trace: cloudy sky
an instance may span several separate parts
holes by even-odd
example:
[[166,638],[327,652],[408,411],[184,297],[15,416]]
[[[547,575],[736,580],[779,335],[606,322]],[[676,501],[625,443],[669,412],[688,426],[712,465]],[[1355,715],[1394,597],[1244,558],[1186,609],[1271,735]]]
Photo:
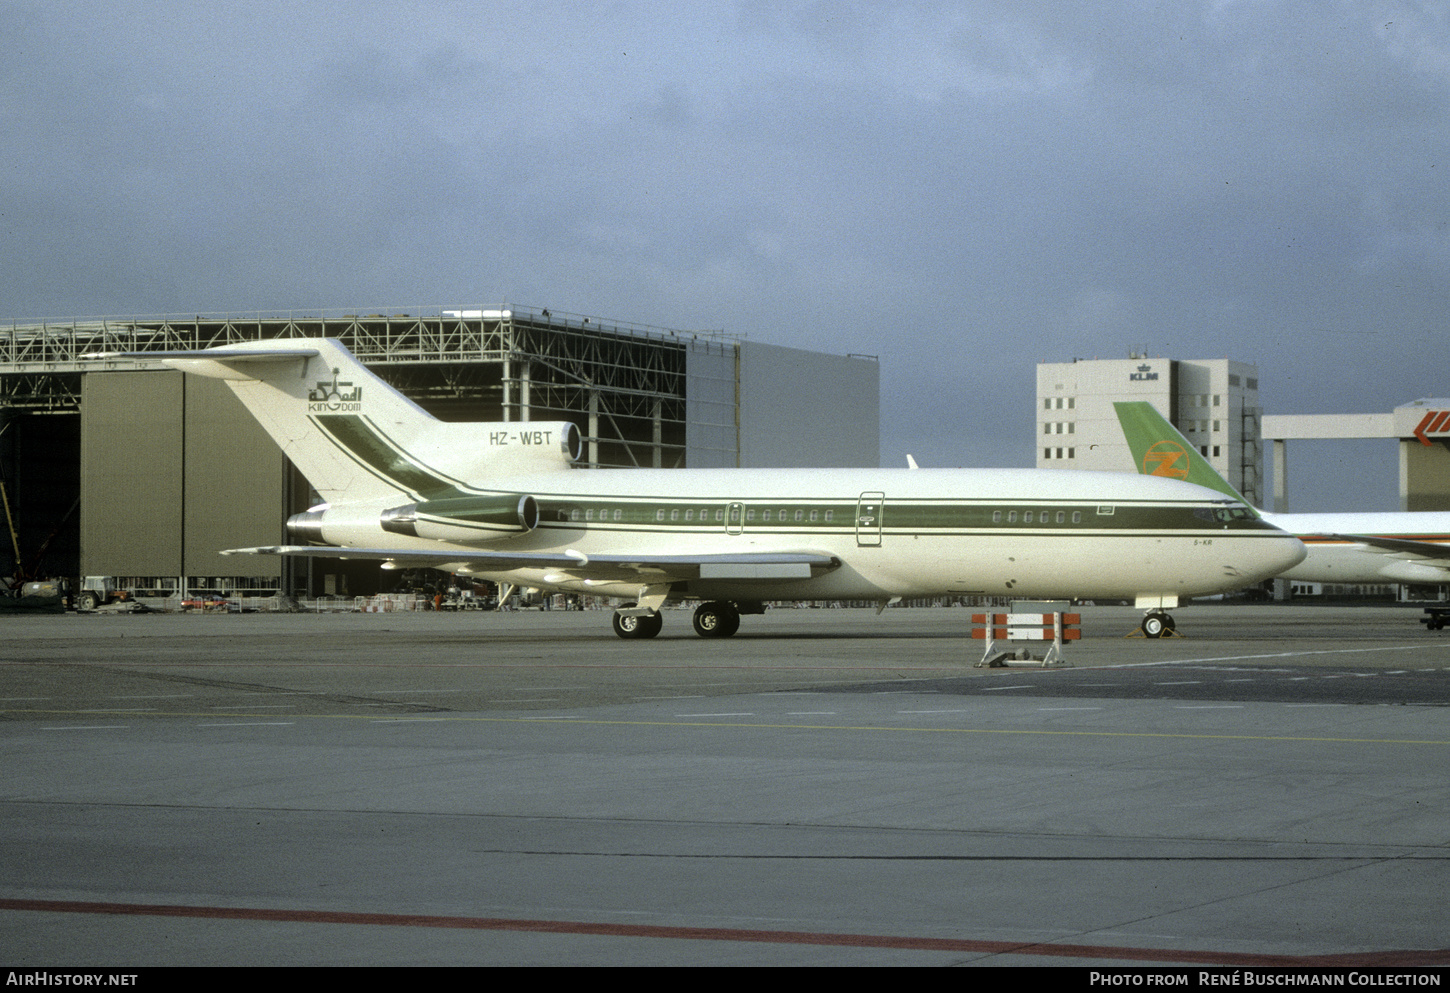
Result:
[[[1450,288],[1450,16],[1444,2],[1313,0],[884,3],[780,0],[538,3],[154,3],[0,0],[0,127],[6,152],[0,191],[0,320],[208,312],[530,305],[681,329],[723,329],[772,344],[881,356],[883,464],[1032,465],[1036,362],[1150,354],[1257,362],[1266,413],[1380,412],[1419,396],[1445,396]],[[1307,445],[1293,467],[1292,510],[1396,509],[1393,442]]]

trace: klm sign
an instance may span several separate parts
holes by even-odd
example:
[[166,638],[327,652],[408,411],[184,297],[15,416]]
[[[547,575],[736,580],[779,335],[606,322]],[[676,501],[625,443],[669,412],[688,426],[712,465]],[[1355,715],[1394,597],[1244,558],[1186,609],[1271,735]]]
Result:
[[1147,364],[1143,364],[1137,367],[1137,371],[1130,374],[1130,381],[1138,382],[1149,381],[1156,381],[1159,377],[1159,373],[1151,371],[1151,366]]

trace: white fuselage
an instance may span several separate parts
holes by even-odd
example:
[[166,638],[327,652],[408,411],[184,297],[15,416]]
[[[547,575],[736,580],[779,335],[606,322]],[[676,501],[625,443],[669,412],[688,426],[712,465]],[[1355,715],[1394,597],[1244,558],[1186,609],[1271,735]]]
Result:
[[[1263,519],[1302,540],[1309,552],[1303,562],[1279,574],[1282,579],[1347,584],[1450,583],[1450,512],[1304,513],[1275,514],[1263,512]],[[1443,559],[1427,561],[1385,548],[1351,540],[1343,536],[1372,536],[1438,544],[1444,548]]]
[[484,536],[464,542],[384,535],[376,520],[387,507],[375,501],[330,509],[320,531],[327,543],[353,548],[458,549],[459,557],[438,567],[503,582],[548,589],[632,596],[650,579],[647,569],[636,578],[601,578],[563,568],[498,569],[468,560],[469,551],[641,556],[808,552],[837,557],[841,566],[806,578],[710,578],[677,585],[677,594],[705,599],[876,599],[892,596],[979,595],[1094,598],[1183,597],[1238,589],[1281,572],[1304,556],[1299,542],[1255,520],[1214,520],[1207,509],[1227,506],[1222,495],[1179,481],[1082,471],[816,469],[812,470],[563,470],[489,481],[489,493],[528,494],[540,506],[539,525],[526,533]]

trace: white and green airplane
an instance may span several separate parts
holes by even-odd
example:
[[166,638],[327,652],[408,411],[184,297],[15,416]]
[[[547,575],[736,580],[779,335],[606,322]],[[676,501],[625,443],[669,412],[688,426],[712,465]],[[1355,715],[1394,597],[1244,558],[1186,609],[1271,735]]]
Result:
[[227,553],[377,559],[387,568],[431,567],[523,588],[604,595],[633,601],[614,613],[614,630],[623,638],[649,638],[661,631],[660,608],[668,601],[697,600],[693,627],[702,636],[728,636],[767,600],[872,599],[961,595],[1135,599],[1144,605],[1241,588],[1284,571],[1305,555],[1300,542],[1261,520],[1241,502],[1188,483],[1116,473],[1023,469],[708,469],[580,471],[572,467],[579,450],[578,430],[569,422],[446,423],[437,420],[371,373],[334,339],[294,339],[228,345],[202,351],[124,354],[225,381],[326,501],[288,521],[289,534],[312,543],[232,550]]
[[[1450,512],[1257,513],[1262,519],[1300,538],[1308,551],[1304,560],[1279,574],[1281,579],[1347,584],[1450,583]],[[1180,479],[1215,490],[1241,504],[1247,502],[1149,402],[1115,402],[1114,407],[1140,474]]]

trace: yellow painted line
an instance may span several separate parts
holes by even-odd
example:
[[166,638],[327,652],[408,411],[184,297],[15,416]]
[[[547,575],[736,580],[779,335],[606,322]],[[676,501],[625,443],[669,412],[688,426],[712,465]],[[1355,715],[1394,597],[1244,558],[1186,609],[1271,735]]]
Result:
[[[1300,742],[1406,745],[1450,745],[1450,739],[1393,739],[1322,736],[1205,734],[1170,732],[1124,732],[1069,730],[913,727],[908,726],[845,725],[718,721],[659,721],[607,720],[570,717],[570,725],[672,728],[717,728],[894,733],[902,734],[1039,736],[1226,741]],[[562,718],[558,715],[510,718],[442,715],[314,714],[310,715],[289,715],[297,719],[364,721],[375,723],[430,721],[435,722],[510,724],[557,724]],[[225,717],[236,718],[262,718],[276,715],[243,713],[195,713],[179,712],[164,714],[146,710],[130,716],[149,718]],[[0,710],[0,714],[46,716],[69,715],[80,716],[80,712],[60,710]]]

